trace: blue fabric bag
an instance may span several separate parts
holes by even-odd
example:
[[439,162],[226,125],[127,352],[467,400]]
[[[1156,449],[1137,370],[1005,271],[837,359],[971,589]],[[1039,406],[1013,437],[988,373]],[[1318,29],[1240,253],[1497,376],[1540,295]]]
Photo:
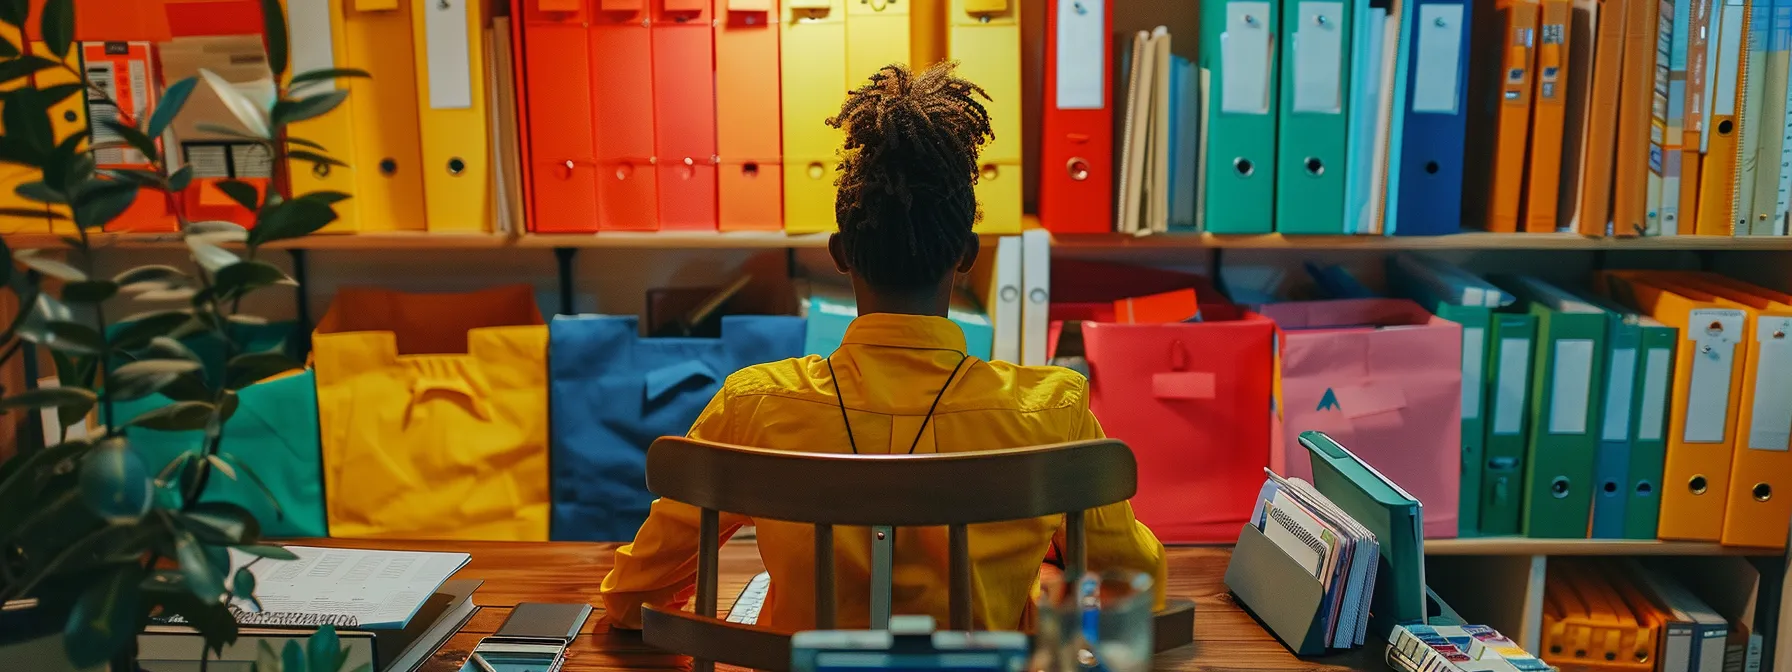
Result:
[[634,316],[559,316],[550,323],[549,364],[550,373],[552,540],[630,541],[645,520],[654,497],[645,487],[645,459],[648,446],[660,436],[685,435],[729,374],[747,366],[802,356],[806,326],[803,318],[782,316],[724,316],[721,338],[642,338]]

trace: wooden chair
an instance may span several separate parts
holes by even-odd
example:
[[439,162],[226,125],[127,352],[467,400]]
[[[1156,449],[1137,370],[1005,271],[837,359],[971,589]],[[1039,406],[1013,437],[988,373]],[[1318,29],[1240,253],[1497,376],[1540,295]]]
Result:
[[[699,561],[695,613],[647,607],[643,615],[643,637],[649,645],[695,658],[694,672],[709,672],[717,662],[763,670],[788,670],[790,663],[790,634],[718,620],[719,511],[773,520],[813,523],[815,530],[816,628],[835,627],[834,526],[864,526],[885,533],[885,541],[874,541],[871,595],[873,627],[888,621],[891,554],[896,527],[945,526],[949,531],[949,629],[971,630],[971,569],[967,525],[1066,514],[1066,575],[1079,576],[1086,569],[1084,511],[1130,499],[1137,490],[1136,462],[1130,449],[1118,440],[1087,441],[1031,448],[920,455],[863,455],[784,452],[708,443],[668,436],[654,442],[647,453],[647,486],[655,494],[701,509]],[[1155,632],[1158,651],[1192,642],[1193,604],[1182,600],[1157,615]]]

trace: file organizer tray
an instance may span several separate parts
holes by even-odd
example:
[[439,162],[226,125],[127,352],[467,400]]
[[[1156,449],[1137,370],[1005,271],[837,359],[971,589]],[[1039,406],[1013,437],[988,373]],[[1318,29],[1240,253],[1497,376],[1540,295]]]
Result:
[[1244,524],[1225,576],[1225,583],[1235,596],[1238,605],[1253,616],[1298,656],[1320,655],[1328,652],[1321,610],[1324,594],[1322,582],[1292,559],[1252,524]]

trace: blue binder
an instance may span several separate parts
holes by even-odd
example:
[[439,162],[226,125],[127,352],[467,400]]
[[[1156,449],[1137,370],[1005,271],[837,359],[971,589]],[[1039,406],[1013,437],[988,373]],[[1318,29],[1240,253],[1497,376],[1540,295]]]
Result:
[[632,316],[558,316],[551,323],[549,345],[552,513],[550,535],[553,540],[624,541],[631,539],[645,520],[654,497],[645,488],[645,462],[647,446],[659,436],[685,435],[729,374],[748,366],[802,355],[806,322],[802,318],[781,316],[723,316],[721,338],[640,338],[638,320]]
[[1473,0],[1420,0],[1403,9],[1397,95],[1402,107],[1395,116],[1395,144],[1390,157],[1387,233],[1401,235],[1436,235],[1460,232],[1467,105],[1466,96]]

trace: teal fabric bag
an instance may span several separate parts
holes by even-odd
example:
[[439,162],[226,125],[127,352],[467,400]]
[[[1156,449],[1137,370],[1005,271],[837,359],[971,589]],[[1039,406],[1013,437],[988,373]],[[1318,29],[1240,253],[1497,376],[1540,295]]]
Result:
[[[235,480],[215,470],[200,500],[230,502],[242,506],[254,515],[266,538],[328,537],[324,505],[321,456],[314,373],[308,370],[257,383],[239,390],[239,407],[224,426],[222,450],[255,474],[268,487],[265,492],[249,474],[238,471]],[[155,474],[185,453],[204,449],[202,431],[167,432],[133,427],[124,430],[128,442]],[[236,337],[247,351],[263,351],[284,348],[295,325],[286,323],[255,327],[240,327]],[[222,344],[207,335],[182,341],[204,362],[207,381],[213,385],[225,370]],[[115,416],[127,420],[172,402],[160,394],[115,404]]]

